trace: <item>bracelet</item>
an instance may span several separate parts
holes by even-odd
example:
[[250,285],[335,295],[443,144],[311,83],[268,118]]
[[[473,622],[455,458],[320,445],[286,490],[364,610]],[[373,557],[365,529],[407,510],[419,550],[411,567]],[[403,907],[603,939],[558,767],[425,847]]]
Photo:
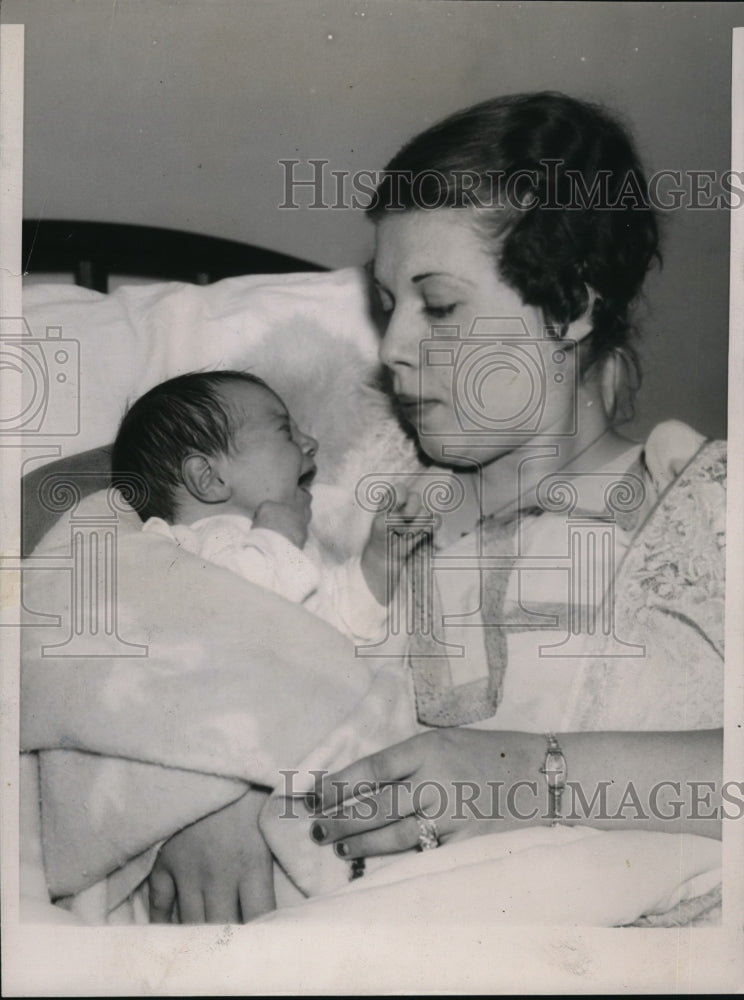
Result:
[[546,778],[548,790],[548,817],[551,821],[550,826],[556,826],[562,820],[561,807],[561,802],[566,783],[567,769],[565,758],[554,733],[546,733],[547,749],[544,764],[540,771]]

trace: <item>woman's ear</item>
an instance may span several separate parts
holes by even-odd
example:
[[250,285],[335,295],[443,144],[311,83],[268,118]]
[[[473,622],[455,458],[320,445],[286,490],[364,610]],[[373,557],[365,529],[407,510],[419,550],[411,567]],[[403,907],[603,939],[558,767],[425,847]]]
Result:
[[204,503],[218,503],[229,499],[231,492],[229,487],[220,476],[216,463],[209,457],[202,454],[193,454],[184,459],[182,463],[182,475],[184,483],[189,493],[196,499]]
[[605,410],[613,423],[626,422],[634,417],[634,399],[640,383],[638,368],[633,359],[623,348],[616,348],[603,360],[600,377],[600,389]]
[[588,304],[583,314],[570,324],[566,332],[565,337],[578,343],[591,333],[593,328],[592,317],[594,305],[598,297],[596,291],[587,285],[586,287],[588,299]]

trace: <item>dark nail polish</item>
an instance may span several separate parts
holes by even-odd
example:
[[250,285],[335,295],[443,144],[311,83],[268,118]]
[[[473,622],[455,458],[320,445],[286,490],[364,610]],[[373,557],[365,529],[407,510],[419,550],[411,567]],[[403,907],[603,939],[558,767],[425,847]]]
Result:
[[313,841],[317,843],[322,843],[325,839],[327,835],[327,829],[320,823],[316,822],[312,824],[310,831],[310,836]]
[[343,858],[347,858],[349,853],[349,849],[348,845],[342,842],[339,842],[334,845],[334,851],[338,857]]
[[304,795],[304,804],[309,812],[316,812],[320,811],[320,800],[318,795],[312,791]]

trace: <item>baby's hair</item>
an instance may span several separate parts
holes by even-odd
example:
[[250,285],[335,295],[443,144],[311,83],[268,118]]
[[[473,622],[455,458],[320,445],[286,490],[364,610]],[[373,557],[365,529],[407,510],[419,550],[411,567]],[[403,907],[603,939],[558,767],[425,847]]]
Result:
[[[112,451],[112,483],[126,495],[143,521],[156,515],[171,523],[177,515],[176,489],[183,484],[182,465],[184,459],[195,452],[210,455],[227,454],[233,445],[237,422],[219,388],[227,384],[241,382],[270,388],[260,377],[240,371],[222,370],[191,373],[175,377],[152,388],[129,407],[121,422]],[[142,488],[132,490],[131,484],[139,478]]]

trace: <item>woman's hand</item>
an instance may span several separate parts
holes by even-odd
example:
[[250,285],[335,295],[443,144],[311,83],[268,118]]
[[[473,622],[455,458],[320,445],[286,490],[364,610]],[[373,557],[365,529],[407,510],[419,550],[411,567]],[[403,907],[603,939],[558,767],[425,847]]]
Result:
[[544,757],[544,739],[541,735],[455,728],[425,732],[365,758],[332,775],[326,776],[316,787],[319,810],[330,815],[319,815],[310,832],[318,844],[334,843],[336,852],[343,857],[354,858],[400,852],[415,846],[419,838],[418,811],[435,820],[440,838],[445,840],[507,830],[520,823],[533,824],[546,821],[545,783],[538,772]]
[[269,794],[251,787],[240,799],[192,824],[170,838],[161,848],[149,878],[149,898],[150,920],[154,923],[171,922],[175,913],[181,923],[233,923],[246,922],[275,908],[272,856],[257,826],[258,815]]
[[[455,728],[431,730],[365,758],[324,779],[316,786],[319,812],[310,834],[318,844],[334,843],[340,857],[351,858],[400,852],[417,845],[420,833],[417,812],[435,820],[440,839],[453,839],[550,823],[547,782],[542,772],[547,746],[544,735]],[[725,803],[722,798],[722,731],[702,731],[561,733],[558,737],[567,766],[568,781],[563,808],[566,821],[605,830],[627,829],[696,834],[720,839],[723,818],[739,818],[744,812],[744,797],[729,790]]]

